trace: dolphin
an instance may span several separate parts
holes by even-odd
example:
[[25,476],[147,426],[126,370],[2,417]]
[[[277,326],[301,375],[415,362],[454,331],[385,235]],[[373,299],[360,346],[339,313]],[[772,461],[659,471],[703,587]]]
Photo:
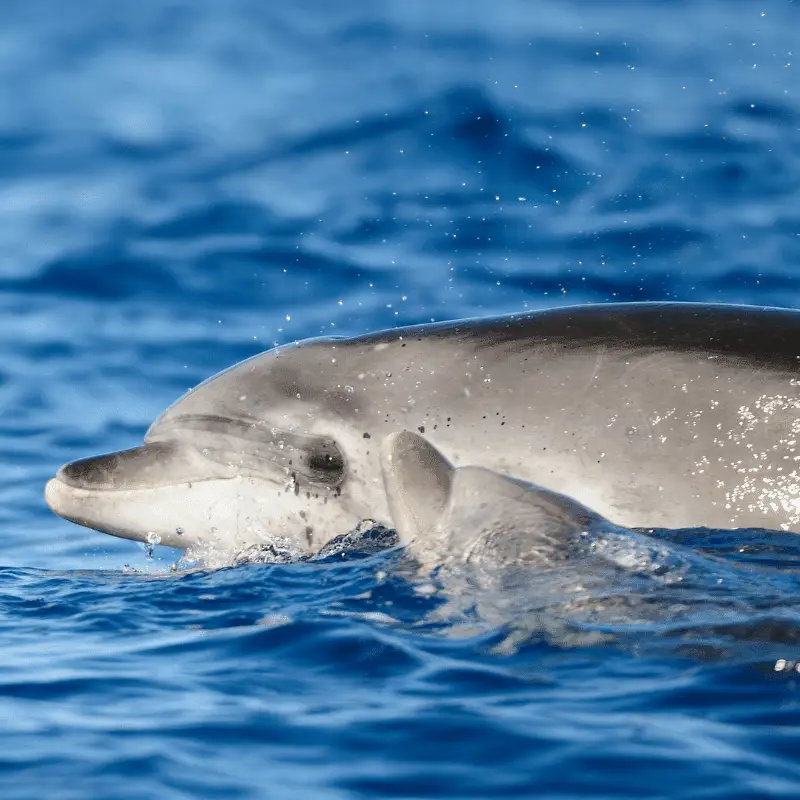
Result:
[[45,487],[47,503],[61,517],[112,535],[190,550],[207,547],[237,549],[281,538],[302,552],[313,552],[368,517],[387,523],[390,516],[381,474],[380,442],[393,431],[412,430],[424,435],[457,465],[474,464],[562,493],[625,528],[748,527],[800,532],[800,412],[800,312],[784,309],[703,304],[645,303],[589,305],[392,329],[355,337],[311,339],[275,348],[239,364],[199,385],[171,406],[150,426],[140,447],[67,463]]
[[604,561],[607,567],[642,573],[686,570],[692,558],[686,548],[672,546],[649,536],[648,532],[622,528],[566,495],[478,466],[455,467],[429,441],[413,432],[403,431],[386,436],[381,448],[381,465],[389,508],[399,542],[410,552],[421,574],[436,572],[447,577],[451,590],[454,576],[461,578],[470,571],[474,588],[486,588],[510,576],[527,578],[538,572],[561,570],[571,578],[589,562]]
[[381,463],[389,510],[400,544],[407,548],[424,572],[429,572],[444,564],[453,569],[463,565],[491,569],[509,567],[544,570],[595,557],[621,568],[646,572],[653,568],[660,572],[688,563],[685,558],[675,559],[676,550],[690,551],[666,545],[643,530],[624,529],[566,495],[478,466],[455,467],[423,436],[404,430],[385,437],[381,450]]
[[428,572],[443,563],[489,563],[494,566],[522,564],[544,568],[573,559],[587,552],[586,540],[617,528],[610,521],[565,495],[477,466],[455,467],[422,436],[407,430],[386,436],[381,448],[381,466],[390,514],[400,543],[412,551],[418,563]]

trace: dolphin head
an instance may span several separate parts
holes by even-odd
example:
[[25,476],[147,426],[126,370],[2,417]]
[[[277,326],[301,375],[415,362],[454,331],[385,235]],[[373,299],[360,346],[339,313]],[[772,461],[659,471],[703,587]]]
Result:
[[350,530],[379,506],[371,484],[380,484],[380,477],[354,471],[352,463],[364,461],[362,450],[370,445],[357,430],[358,406],[331,366],[337,340],[325,340],[280,348],[257,356],[203,383],[168,409],[150,428],[141,447],[67,463],[46,486],[45,497],[52,511],[76,523],[119,537],[193,550],[210,546],[226,550],[279,540],[305,552],[317,549],[333,536]]

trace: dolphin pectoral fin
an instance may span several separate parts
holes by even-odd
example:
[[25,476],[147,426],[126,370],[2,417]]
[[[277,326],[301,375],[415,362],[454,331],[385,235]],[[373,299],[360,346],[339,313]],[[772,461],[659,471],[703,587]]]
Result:
[[601,517],[567,496],[478,467],[463,467],[454,472],[445,520],[440,524],[449,531],[448,552],[454,559],[490,561],[494,564],[530,563],[542,565],[565,560],[575,554],[582,534],[592,525],[604,521]]
[[447,507],[452,476],[455,470],[441,453],[422,437],[407,431],[390,434],[383,442],[381,449],[381,464],[388,503],[393,522],[401,542],[406,543],[421,535],[433,530]]

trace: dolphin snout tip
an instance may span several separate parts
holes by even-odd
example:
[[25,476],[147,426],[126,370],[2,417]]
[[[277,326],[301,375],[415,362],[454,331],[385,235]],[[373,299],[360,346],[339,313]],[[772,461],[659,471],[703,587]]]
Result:
[[65,492],[68,488],[64,482],[60,479],[61,469],[58,470],[56,476],[47,481],[44,491],[45,500],[51,511],[58,515],[63,515],[64,505],[64,498]]
[[51,511],[64,518],[84,524],[83,517],[86,501],[97,496],[97,489],[105,488],[102,483],[103,471],[96,468],[92,462],[103,461],[101,456],[67,463],[58,468],[55,475],[46,482],[44,489],[44,499]]
[[56,511],[53,507],[54,492],[56,487],[54,485],[58,478],[50,478],[46,483],[44,489],[44,494],[45,500],[48,506],[51,510]]
[[44,488],[44,498],[47,505],[52,512],[63,519],[83,526],[105,531],[112,532],[112,528],[106,525],[97,515],[96,502],[96,494],[89,490],[73,486],[61,480],[62,470],[60,469],[54,477],[47,481]]

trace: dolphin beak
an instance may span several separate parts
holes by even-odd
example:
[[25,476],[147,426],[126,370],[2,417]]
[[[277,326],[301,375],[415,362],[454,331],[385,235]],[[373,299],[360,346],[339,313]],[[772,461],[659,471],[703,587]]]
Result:
[[53,479],[73,489],[96,492],[110,492],[124,490],[149,490],[196,481],[231,478],[236,473],[234,468],[206,458],[198,449],[173,440],[151,442],[135,448],[73,461],[61,467]]
[[62,466],[45,486],[45,500],[52,511],[65,519],[92,528],[128,538],[137,538],[127,533],[128,525],[116,525],[114,520],[119,518],[125,505],[134,496],[146,504],[149,496],[153,505],[159,490],[169,491],[173,487],[186,487],[196,482],[231,479],[236,473],[235,467],[210,460],[194,447],[175,440],[167,440],[148,443],[140,447],[78,460]]
[[163,484],[166,473],[166,463],[174,459],[176,447],[170,443],[159,442],[109,454],[85,458],[66,464],[59,469],[55,479],[72,488],[86,490],[112,491],[118,489],[149,488]]

